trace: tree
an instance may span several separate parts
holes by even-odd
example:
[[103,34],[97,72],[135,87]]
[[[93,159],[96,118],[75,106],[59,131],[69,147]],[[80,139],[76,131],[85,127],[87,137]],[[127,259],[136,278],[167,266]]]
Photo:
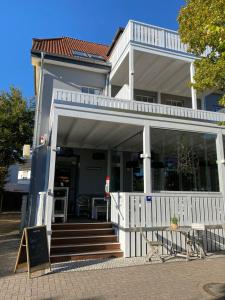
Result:
[[0,198],[2,194],[4,189],[4,184],[5,184],[9,166],[17,161],[22,162],[22,148],[24,144],[29,144],[32,142],[33,128],[34,110],[28,107],[27,103],[23,97],[21,92],[18,88],[11,87],[9,92],[1,92],[0,95]]
[[[188,51],[202,58],[195,61],[195,74],[194,78],[195,82],[193,85],[197,90],[201,91],[208,90],[220,91],[224,94],[220,100],[221,105],[225,106],[225,26],[225,0],[186,0],[186,6],[181,9],[178,17],[179,27],[179,31],[182,42],[188,44]],[[208,54],[204,57],[204,53],[208,50]]]

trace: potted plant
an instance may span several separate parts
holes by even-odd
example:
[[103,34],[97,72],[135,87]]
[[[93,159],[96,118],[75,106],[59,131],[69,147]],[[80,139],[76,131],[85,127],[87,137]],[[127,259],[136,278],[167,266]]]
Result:
[[176,230],[178,227],[178,218],[175,216],[174,215],[171,219],[171,228],[172,230]]

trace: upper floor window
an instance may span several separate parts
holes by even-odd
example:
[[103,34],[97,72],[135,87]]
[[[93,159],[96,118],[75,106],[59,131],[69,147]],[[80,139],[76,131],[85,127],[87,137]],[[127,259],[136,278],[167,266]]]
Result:
[[102,93],[102,89],[98,88],[86,87],[81,87],[81,92],[84,93],[92,94],[97,95],[101,95]]
[[156,102],[156,98],[154,96],[140,95],[136,95],[135,99],[138,101],[140,101],[150,103],[154,103]]
[[183,101],[179,100],[169,99],[167,100],[166,101],[166,105],[169,105],[174,106],[183,107],[184,105]]

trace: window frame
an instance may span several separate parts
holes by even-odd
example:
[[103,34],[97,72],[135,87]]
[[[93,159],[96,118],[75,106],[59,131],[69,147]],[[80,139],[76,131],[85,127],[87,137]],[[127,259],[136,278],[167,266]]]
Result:
[[[81,86],[81,93],[85,93],[93,95],[102,95],[103,91],[103,89],[95,87],[85,86]],[[87,92],[84,92],[83,89],[87,89]],[[90,92],[90,90],[93,90],[93,93]],[[98,91],[98,93],[95,92]]]

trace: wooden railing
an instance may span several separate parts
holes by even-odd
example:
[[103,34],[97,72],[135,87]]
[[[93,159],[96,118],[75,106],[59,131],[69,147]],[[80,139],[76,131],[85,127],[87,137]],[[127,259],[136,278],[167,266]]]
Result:
[[175,31],[170,30],[134,21],[129,21],[124,31],[117,42],[111,54],[109,59],[112,64],[112,69],[115,67],[118,61],[123,54],[129,42],[132,42],[161,48],[167,50],[179,52],[183,53],[190,56],[194,56],[187,52],[187,45],[183,44],[180,39],[179,34]]
[[[127,25],[124,31],[117,42],[111,54],[109,59],[112,64],[112,68],[113,70],[118,61],[123,54],[129,42],[140,44],[147,46],[161,48],[161,50],[175,52],[179,54],[187,55],[191,57],[195,57],[194,55],[187,51],[187,45],[181,42],[180,36],[177,31],[175,31],[155,26],[152,25],[130,20]],[[210,52],[210,48],[205,51],[205,55]]]
[[[126,256],[141,256],[146,254],[146,245],[140,234],[140,226],[149,238],[155,240],[156,235],[160,235],[160,239],[164,239],[165,245],[170,243],[166,230],[170,225],[170,219],[175,216],[179,219],[179,226],[191,226],[192,223],[198,223],[206,225],[209,235],[213,234],[220,238],[220,242],[214,237],[212,242],[208,245],[206,240],[206,247],[212,250],[223,248],[225,244],[222,227],[225,220],[224,209],[224,200],[222,194],[218,193],[166,193],[152,194],[150,201],[146,201],[146,194],[130,193],[111,193],[111,220],[118,229],[120,244]],[[177,247],[185,247],[185,243],[179,234],[177,237]]]
[[181,42],[179,34],[175,31],[170,30],[150,25],[138,22],[132,21],[130,23],[133,28],[132,32],[133,32],[132,40],[136,42],[143,43],[149,45],[160,47],[174,51],[182,52],[191,55],[191,54],[187,52],[187,45],[186,45]]
[[138,101],[112,98],[108,97],[75,92],[65,90],[57,89],[53,89],[53,101],[62,101],[69,104],[76,104],[83,105],[95,108],[104,108],[120,110],[142,113],[146,114],[156,114],[169,117],[173,117],[193,119],[202,120],[200,121],[220,122],[225,121],[225,114],[223,113],[206,111],[202,110],[194,110],[189,108],[172,106],[161,104],[151,103],[147,103]]

